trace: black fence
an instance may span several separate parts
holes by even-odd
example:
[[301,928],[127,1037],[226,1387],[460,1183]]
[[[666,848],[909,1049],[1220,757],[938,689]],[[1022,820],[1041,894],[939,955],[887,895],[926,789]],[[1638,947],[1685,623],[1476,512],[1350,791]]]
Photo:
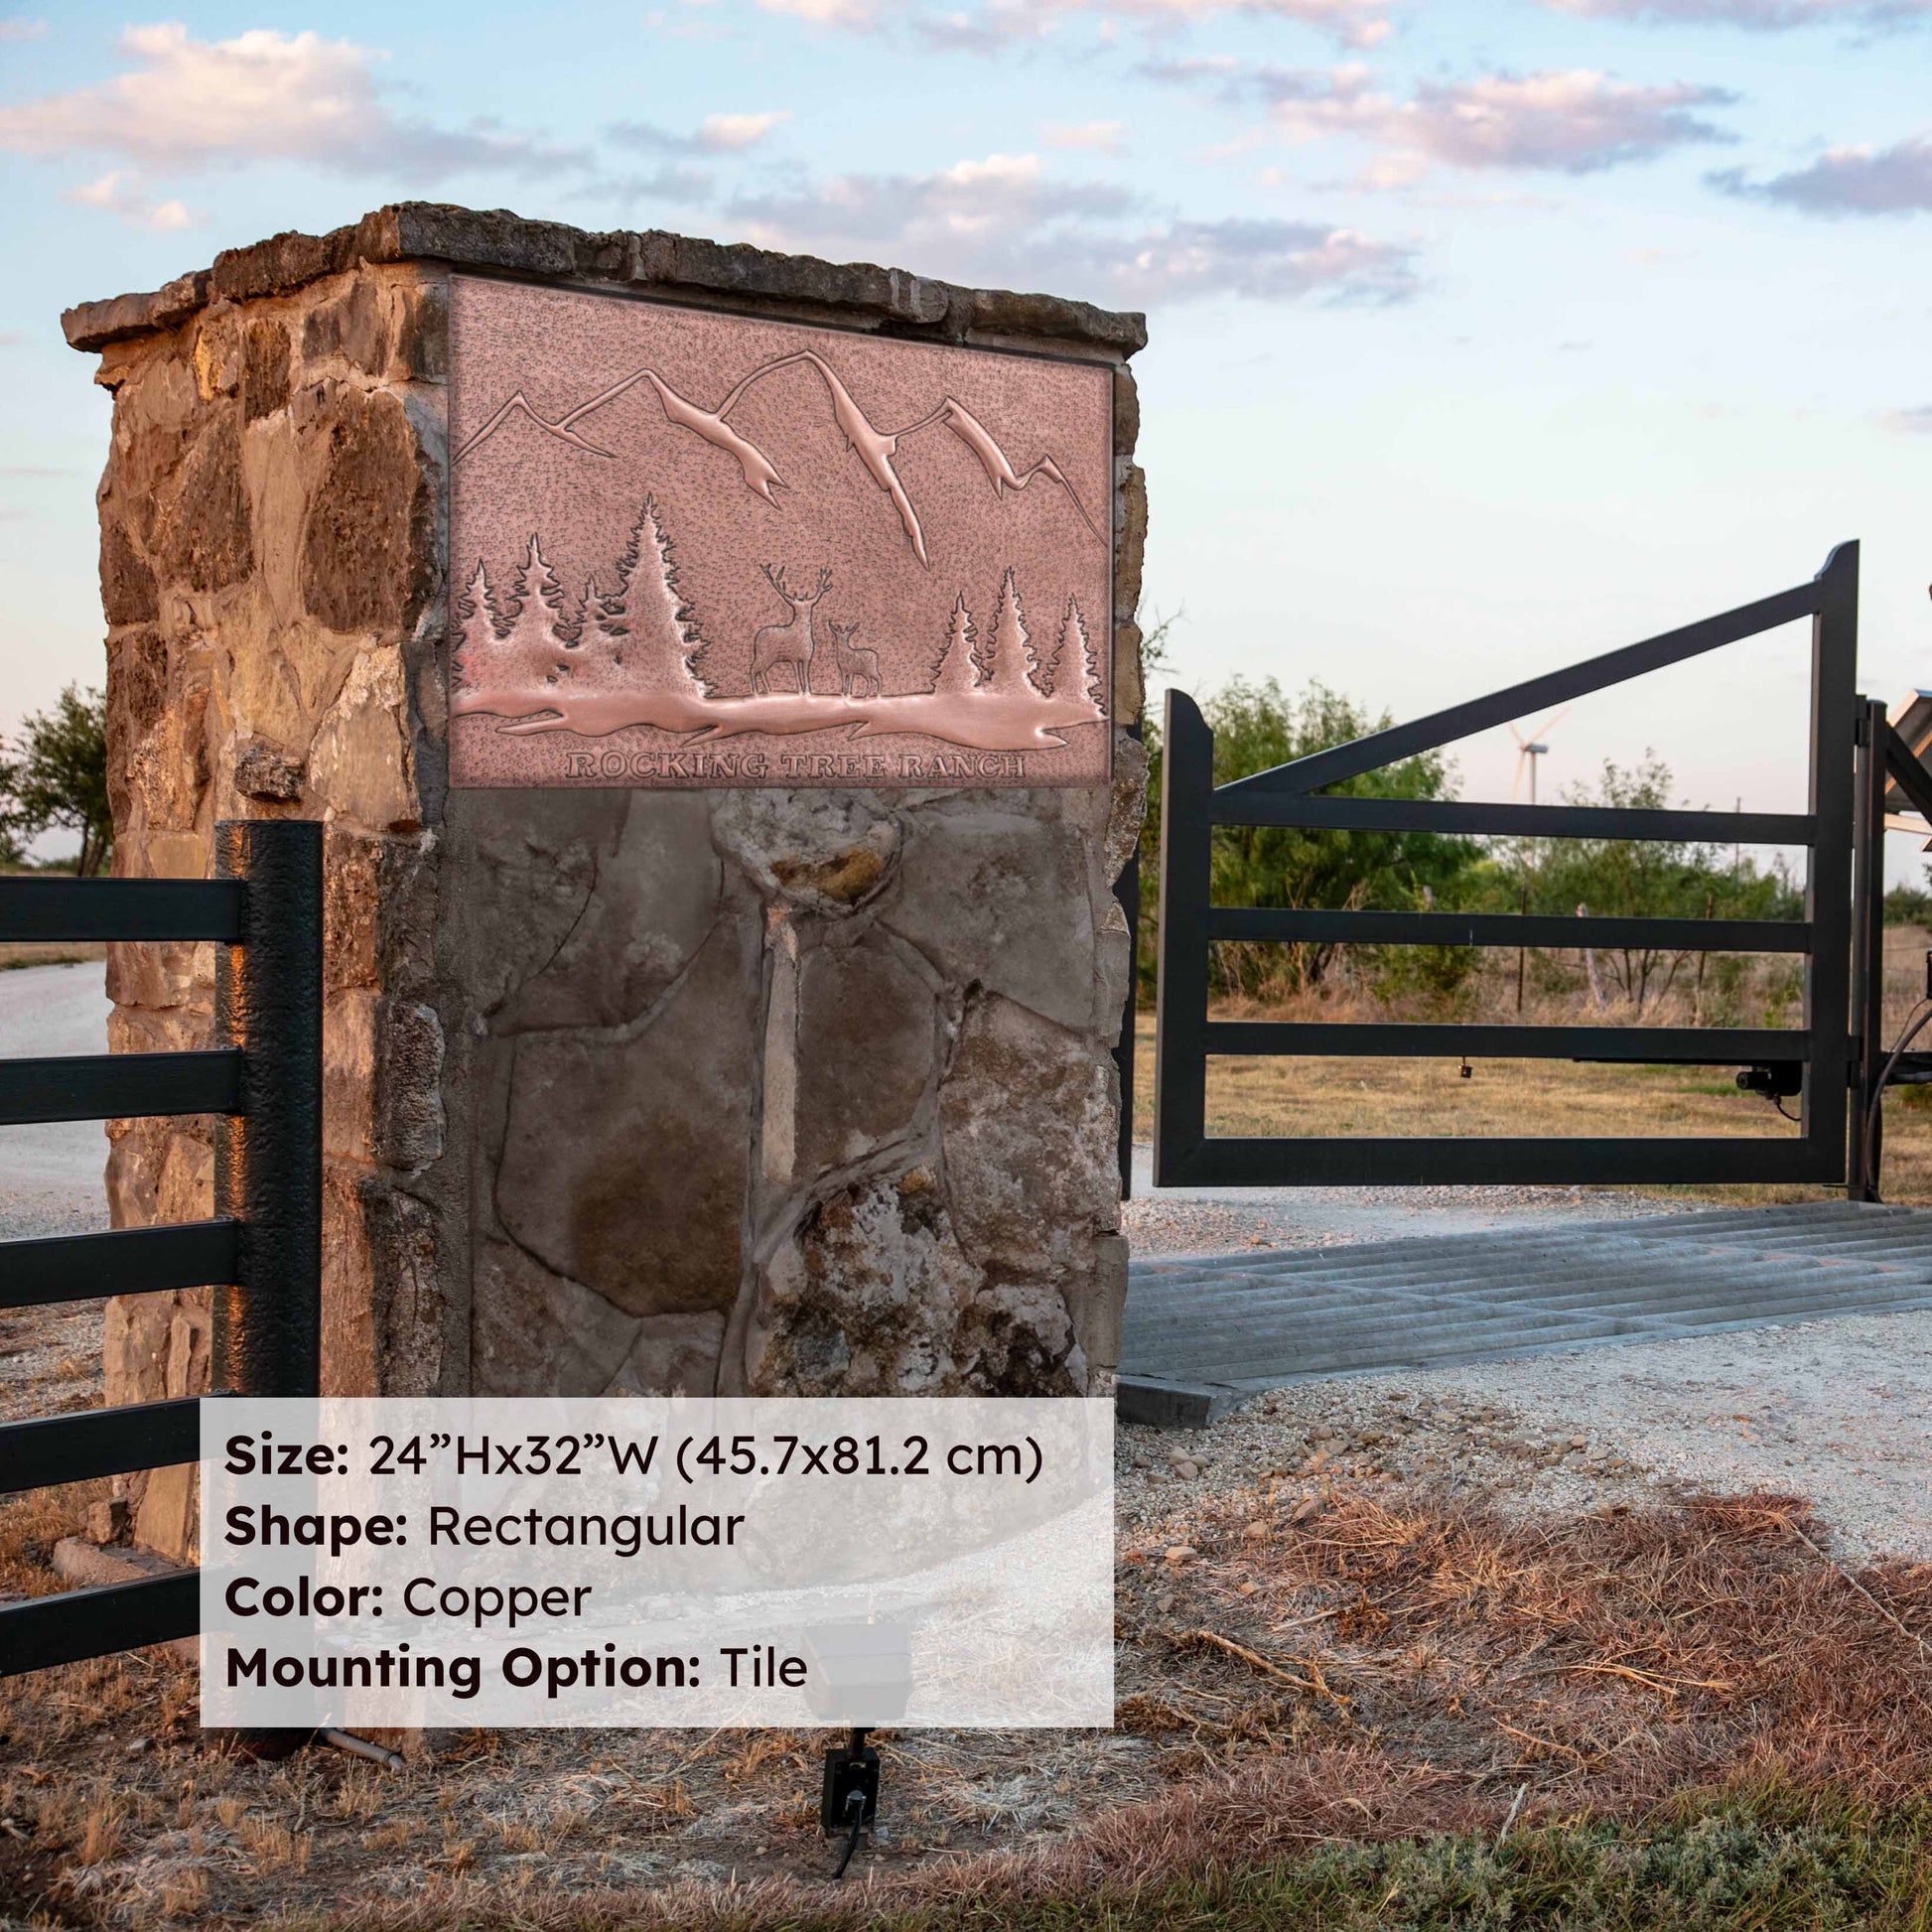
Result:
[[[320,1347],[322,832],[314,822],[222,822],[215,830],[216,878],[207,881],[0,879],[0,937],[12,941],[216,941],[216,1046],[211,1050],[0,1060],[0,1124],[202,1113],[215,1116],[215,1217],[207,1222],[0,1243],[0,1309],[189,1288],[214,1288],[213,1387],[256,1395],[316,1396]],[[61,1484],[197,1460],[200,1402],[187,1396],[0,1426],[0,1492]],[[0,1676],[196,1634],[199,1577],[192,1571],[58,1594],[0,1607]]]
[[[1217,787],[1213,781],[1213,735],[1190,698],[1170,692],[1165,737],[1155,1157],[1156,1184],[1835,1182],[1851,1177],[1854,1194],[1869,1192],[1862,1136],[1849,1130],[1852,1098],[1878,1077],[1882,802],[1888,772],[1917,805],[1932,804],[1932,780],[1884,726],[1884,712],[1856,695],[1859,550],[1845,543],[1813,581],[1667,634]],[[1805,618],[1812,620],[1811,756],[1805,813],[1715,812],[1335,796],[1321,788]],[[1270,826],[1550,838],[1712,841],[1803,847],[1807,854],[1806,917],[1801,921],[1698,920],[1215,906],[1210,897],[1211,847],[1215,826]],[[1210,946],[1228,940],[1436,945],[1620,947],[1790,953],[1804,958],[1804,1027],[1793,1029],[1228,1022],[1209,1019]],[[1205,1111],[1207,1058],[1219,1055],[1397,1055],[1728,1065],[1761,1069],[1765,1087],[1799,1097],[1797,1137],[1610,1138],[1208,1137]]]

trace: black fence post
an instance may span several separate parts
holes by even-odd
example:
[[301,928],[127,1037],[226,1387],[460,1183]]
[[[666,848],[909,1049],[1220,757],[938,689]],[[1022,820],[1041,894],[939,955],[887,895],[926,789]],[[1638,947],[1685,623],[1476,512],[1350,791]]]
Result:
[[1878,1200],[1882,1114],[1872,1117],[1884,1056],[1884,820],[1889,727],[1883,704],[1861,698],[1855,806],[1854,954],[1851,1019],[1854,1057],[1853,1104],[1847,1181],[1848,1198],[1859,1201]]
[[1156,1186],[1183,1183],[1206,1139],[1205,1066],[1209,973],[1214,737],[1190,696],[1173,689],[1168,693],[1163,742],[1162,849],[1153,1175]]
[[[1119,1092],[1118,1157],[1120,1176],[1120,1196],[1123,1202],[1133,1198],[1132,1159],[1137,1072],[1138,974],[1141,895],[1141,850],[1144,825],[1137,829],[1133,850],[1113,889],[1127,927],[1130,964],[1120,1037],[1115,1052]],[[1128,737],[1145,746],[1144,726],[1138,722],[1127,728]]]
[[1806,915],[1812,926],[1812,948],[1805,975],[1804,1026],[1812,1040],[1801,1105],[1802,1137],[1820,1167],[1843,1169],[1849,1153],[1850,1112],[1856,1071],[1851,1027],[1852,1008],[1855,782],[1858,729],[1857,668],[1860,545],[1854,541],[1836,546],[1815,581],[1818,594],[1812,643],[1813,738],[1807,804],[1816,824],[1807,873]]
[[215,1390],[262,1396],[319,1395],[321,1320],[322,953],[322,826],[309,820],[219,822],[214,841],[216,876],[244,881],[240,939],[217,951],[215,1009],[218,1043],[242,1049],[242,1110],[215,1119],[215,1213],[238,1220],[239,1263],[233,1285],[215,1292],[212,1380]]
[[1121,1201],[1133,1198],[1133,1145],[1137,1066],[1137,1012],[1140,883],[1139,839],[1115,887],[1127,929],[1130,966],[1119,1040],[1115,1053],[1119,1090],[1118,1157]]

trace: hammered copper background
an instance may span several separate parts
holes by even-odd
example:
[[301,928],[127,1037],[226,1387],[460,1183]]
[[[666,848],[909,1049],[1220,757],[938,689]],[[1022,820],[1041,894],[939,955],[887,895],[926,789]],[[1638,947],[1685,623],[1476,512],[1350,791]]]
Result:
[[[810,684],[822,729],[714,735],[703,718],[682,734],[634,723],[597,735],[463,707],[463,677],[453,674],[452,776],[458,785],[653,784],[1099,784],[1109,777],[1112,576],[1111,371],[1104,365],[902,342],[515,283],[458,278],[452,284],[452,626],[481,560],[501,619],[534,535],[561,585],[565,624],[578,621],[588,578],[608,593],[645,497],[652,500],[721,717],[749,718],[754,636],[791,617],[759,567],[782,572],[794,592],[829,568],[832,582],[812,617],[820,639]],[[887,700],[929,689],[962,594],[985,651],[1009,569],[1036,650],[1051,653],[1072,596],[1091,638],[1102,718],[1057,726],[1065,745],[972,746],[944,735],[979,692],[918,720],[942,731],[904,730],[907,716],[842,696],[828,625],[857,625],[851,642],[876,650]],[[750,457],[671,419],[681,402],[712,413],[747,375],[804,349],[835,374],[860,414],[847,419],[862,442],[874,432],[906,500],[901,507],[841,431],[832,386],[808,359],[759,377],[726,412],[729,429],[754,448]],[[998,450],[979,454],[948,401],[985,429]],[[638,379],[597,408],[580,407],[630,376]],[[783,482],[760,495],[761,455]],[[927,560],[917,557],[905,510],[916,517]]]

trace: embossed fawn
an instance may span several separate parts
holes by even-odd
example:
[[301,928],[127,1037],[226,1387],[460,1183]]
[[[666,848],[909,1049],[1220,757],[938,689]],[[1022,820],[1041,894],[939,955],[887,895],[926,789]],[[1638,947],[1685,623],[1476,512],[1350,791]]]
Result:
[[769,695],[771,674],[779,665],[790,665],[798,695],[810,694],[810,666],[818,644],[813,621],[815,608],[832,586],[831,569],[821,567],[815,589],[803,595],[788,589],[783,570],[760,564],[759,569],[779,597],[791,607],[791,616],[785,622],[764,625],[754,638],[751,683],[755,695]]
[[[828,621],[833,655],[839,675],[843,695],[847,698],[875,698],[883,694],[883,681],[876,651],[869,647],[852,645],[850,640],[859,627],[857,623],[840,623]],[[869,687],[855,691],[855,684]]]

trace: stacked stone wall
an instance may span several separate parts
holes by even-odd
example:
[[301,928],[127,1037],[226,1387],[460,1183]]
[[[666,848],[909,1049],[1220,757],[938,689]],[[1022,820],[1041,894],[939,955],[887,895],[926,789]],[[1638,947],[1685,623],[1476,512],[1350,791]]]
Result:
[[[1114,1045],[1131,963],[1113,886],[1137,836],[1144,766],[1136,739],[1117,728],[1112,791],[453,791],[445,786],[446,277],[455,269],[522,273],[916,337],[1076,352],[1116,366],[1116,722],[1132,725],[1141,706],[1136,611],[1145,520],[1130,354],[1141,323],[1073,304],[653,234],[600,235],[454,208],[391,207],[330,237],[280,236],[158,291],[69,312],[69,341],[98,351],[115,418],[99,499],[117,872],[126,877],[205,876],[216,818],[291,815],[327,821],[325,1388],[336,1393],[1069,1392],[1106,1385],[1126,1279],[1116,1180]],[[194,1291],[112,1303],[105,1327],[108,1400],[131,1402],[207,1386],[208,1297]],[[109,959],[115,1048],[157,1050],[205,1043],[211,1024],[209,949],[123,945]],[[206,1122],[113,1122],[108,1194],[117,1226],[207,1214],[212,1164]],[[139,1541],[170,1554],[194,1554],[187,1471],[130,1482]]]

